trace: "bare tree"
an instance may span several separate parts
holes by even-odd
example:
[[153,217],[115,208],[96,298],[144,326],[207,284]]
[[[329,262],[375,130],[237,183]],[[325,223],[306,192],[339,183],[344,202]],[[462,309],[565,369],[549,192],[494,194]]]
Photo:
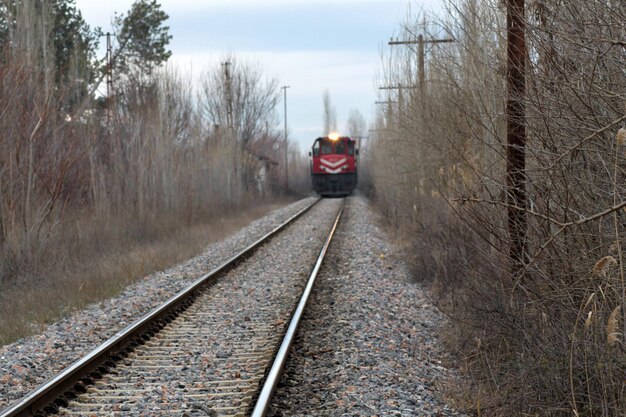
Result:
[[323,135],[327,135],[332,132],[336,131],[337,120],[336,109],[332,105],[330,95],[328,89],[326,89],[323,94],[323,118],[324,130]]
[[210,126],[220,126],[221,130],[227,127],[227,115],[228,105],[232,106],[233,124],[236,138],[245,144],[260,136],[269,129],[275,129],[278,124],[276,109],[280,97],[277,79],[266,79],[259,65],[254,63],[242,62],[233,56],[227,56],[221,61],[229,63],[229,72],[228,77],[222,67],[216,67],[204,73],[202,81],[202,92],[200,100],[204,117]]
[[350,137],[357,138],[365,136],[367,129],[366,121],[361,113],[358,109],[352,109],[349,116],[347,123],[346,130]]

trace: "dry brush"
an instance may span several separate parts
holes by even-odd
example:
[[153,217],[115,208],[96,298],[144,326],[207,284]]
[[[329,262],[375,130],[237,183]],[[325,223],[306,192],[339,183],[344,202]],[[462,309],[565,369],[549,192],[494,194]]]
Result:
[[[427,48],[424,89],[419,89],[416,51],[408,48],[387,50],[384,54],[382,84],[412,87],[391,91],[380,100],[389,102],[381,107],[370,164],[377,202],[391,226],[410,233],[417,270],[424,279],[432,279],[439,294],[441,306],[458,320],[453,337],[465,359],[463,367],[478,381],[470,406],[486,415],[623,415],[626,411],[623,377],[626,373],[624,247],[626,232],[626,148],[624,144],[626,117],[625,27],[626,9],[622,1],[526,2],[525,18],[528,49],[526,60],[526,169],[527,205],[517,208],[507,198],[506,169],[506,4],[498,1],[461,0],[448,2],[446,17],[413,16],[402,25],[399,38],[415,39],[421,33],[428,39],[448,36],[456,41]],[[528,221],[527,254],[520,269],[510,255],[511,237],[507,228],[507,209],[522,212]]]
[[[238,102],[242,131],[215,129],[214,124],[202,111],[202,105],[214,96],[197,94],[190,81],[172,69],[164,68],[149,75],[128,76],[117,81],[114,95],[106,100],[96,99],[67,108],[67,91],[60,86],[46,90],[41,65],[29,57],[11,50],[0,66],[0,187],[0,340],[7,341],[33,331],[32,323],[41,324],[99,297],[110,295],[132,280],[155,268],[161,268],[200,249],[212,237],[194,233],[224,214],[248,207],[252,201],[263,202],[283,193],[279,167],[273,158],[280,135],[274,122],[275,98],[260,108],[252,105],[260,99],[256,90],[241,91]],[[242,78],[252,76],[246,66],[234,74]],[[268,84],[266,94],[277,98],[274,84]],[[184,233],[195,236],[190,242],[185,242]]]

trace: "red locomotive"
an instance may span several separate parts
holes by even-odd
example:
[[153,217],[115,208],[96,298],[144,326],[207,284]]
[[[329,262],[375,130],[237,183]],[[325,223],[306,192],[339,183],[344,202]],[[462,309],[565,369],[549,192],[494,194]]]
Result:
[[337,134],[330,134],[329,136],[317,138],[315,141],[310,154],[311,158],[311,173],[313,189],[322,196],[345,196],[350,194],[355,188],[357,184],[357,161],[358,151],[355,141],[348,137],[341,137]]

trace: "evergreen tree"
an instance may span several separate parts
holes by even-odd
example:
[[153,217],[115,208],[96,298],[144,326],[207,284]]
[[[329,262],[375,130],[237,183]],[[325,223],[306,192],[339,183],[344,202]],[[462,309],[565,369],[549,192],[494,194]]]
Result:
[[92,30],[87,24],[75,4],[75,0],[45,0],[41,1],[25,0],[0,0],[0,48],[3,53],[0,59],[4,63],[11,56],[27,57],[35,72],[34,79],[45,80],[42,86],[49,90],[53,89],[63,96],[63,106],[68,110],[88,93],[89,84],[93,82],[97,65],[95,52],[98,44],[100,29]]
[[70,94],[66,101],[69,106],[81,101],[88,92],[89,85],[94,82],[97,69],[96,50],[101,32],[99,28],[92,30],[84,20],[81,13],[77,8],[74,0],[53,0],[53,13],[54,23],[51,35],[55,56],[55,66],[56,72],[55,79],[56,85],[68,88]]
[[0,48],[2,49],[6,48],[7,42],[9,38],[9,26],[11,21],[10,16],[10,12],[8,6],[5,1],[1,1],[0,4]]
[[92,31],[84,20],[80,11],[76,8],[75,0],[55,0],[53,9],[54,17],[54,24],[52,34],[52,41],[54,46],[57,75],[57,81],[67,81],[73,75],[69,71],[72,65],[81,68],[92,70],[96,58],[95,51],[100,33],[99,29]]
[[121,14],[115,16],[114,21],[119,47],[115,63],[116,72],[128,75],[138,73],[142,75],[150,75],[155,68],[168,60],[172,53],[167,47],[172,37],[169,33],[169,26],[164,26],[164,22],[170,17],[161,9],[161,5],[155,0],[137,0],[132,6],[127,15]]

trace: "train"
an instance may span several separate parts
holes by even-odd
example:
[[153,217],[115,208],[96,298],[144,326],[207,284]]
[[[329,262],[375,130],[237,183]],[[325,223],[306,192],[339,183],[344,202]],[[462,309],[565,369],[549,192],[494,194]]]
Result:
[[312,185],[314,191],[323,197],[341,197],[350,195],[356,187],[358,178],[357,173],[357,163],[358,151],[356,141],[348,137],[342,137],[337,134],[330,134],[325,137],[318,137],[314,142],[312,149],[309,153]]

